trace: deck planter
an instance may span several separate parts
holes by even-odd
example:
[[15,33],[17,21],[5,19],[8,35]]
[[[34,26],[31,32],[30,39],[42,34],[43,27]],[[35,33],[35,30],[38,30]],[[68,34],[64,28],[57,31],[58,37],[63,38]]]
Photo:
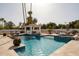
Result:
[[13,42],[14,46],[20,46],[21,42],[20,38],[16,37]]

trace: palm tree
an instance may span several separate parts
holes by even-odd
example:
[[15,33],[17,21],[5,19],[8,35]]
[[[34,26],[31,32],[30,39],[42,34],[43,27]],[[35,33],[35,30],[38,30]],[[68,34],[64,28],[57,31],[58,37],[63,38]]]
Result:
[[5,22],[4,18],[0,18],[0,22],[3,22],[1,23],[4,28],[4,25],[6,21]]
[[5,19],[4,21],[4,25],[5,27],[7,23]]
[[33,23],[32,18],[33,17],[28,17],[27,19],[27,23],[26,24],[28,25]]

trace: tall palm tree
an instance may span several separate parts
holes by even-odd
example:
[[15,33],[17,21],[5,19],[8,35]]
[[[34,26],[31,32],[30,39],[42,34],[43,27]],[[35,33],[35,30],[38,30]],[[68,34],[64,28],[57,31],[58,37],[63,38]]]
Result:
[[26,23],[26,16],[27,18],[26,9],[26,3],[22,3],[22,10],[23,14],[24,24]]
[[5,19],[4,21],[4,25],[5,27],[7,23]]

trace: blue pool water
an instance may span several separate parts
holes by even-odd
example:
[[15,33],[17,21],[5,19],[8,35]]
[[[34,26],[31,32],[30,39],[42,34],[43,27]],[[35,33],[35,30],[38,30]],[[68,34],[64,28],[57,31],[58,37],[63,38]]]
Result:
[[62,46],[71,40],[71,38],[70,37],[66,37],[52,36],[21,36],[21,39],[23,40],[21,40],[24,45],[25,43],[25,47],[16,49],[14,50],[19,54],[17,55],[24,56],[45,56],[49,55],[55,51]]

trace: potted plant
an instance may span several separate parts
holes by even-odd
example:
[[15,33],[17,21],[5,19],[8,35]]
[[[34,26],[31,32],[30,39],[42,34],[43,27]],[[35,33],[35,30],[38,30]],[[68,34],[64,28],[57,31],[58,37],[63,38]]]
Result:
[[3,36],[6,36],[6,33],[3,33]]
[[50,28],[48,31],[49,34],[52,34],[52,30]]
[[70,32],[74,35],[79,32],[77,30],[73,30]]
[[21,39],[19,37],[15,37],[15,38],[13,42],[14,46],[20,46],[21,42]]

